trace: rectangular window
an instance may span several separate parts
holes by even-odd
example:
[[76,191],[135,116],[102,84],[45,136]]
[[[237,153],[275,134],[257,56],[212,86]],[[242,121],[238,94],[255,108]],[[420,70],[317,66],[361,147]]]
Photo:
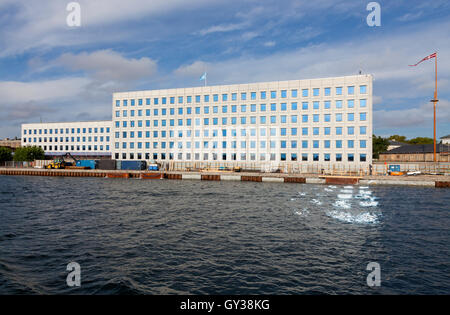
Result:
[[360,113],[360,121],[366,121],[366,113]]
[[354,95],[354,86],[348,86],[348,93],[346,94],[350,95]]
[[366,94],[367,92],[367,86],[365,85],[361,85],[360,88],[360,94]]
[[271,91],[270,95],[271,93],[271,99],[275,99],[276,97],[276,91]]
[[360,140],[360,148],[366,148],[366,140]]
[[314,114],[313,117],[313,122],[319,122],[319,114]]
[[313,96],[319,96],[320,90],[319,88],[314,88],[313,91]]
[[308,97],[308,89],[302,89],[302,97]]
[[354,140],[348,140],[347,143],[348,141],[347,147],[351,149],[354,148]]
[[282,90],[281,93],[281,98],[286,98],[287,96],[287,90]]
[[262,99],[266,99],[266,92],[265,91],[261,91],[260,94],[260,98]]

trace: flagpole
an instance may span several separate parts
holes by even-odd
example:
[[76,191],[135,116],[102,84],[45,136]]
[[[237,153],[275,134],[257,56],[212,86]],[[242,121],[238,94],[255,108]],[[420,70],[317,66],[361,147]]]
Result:
[[434,145],[434,160],[435,164],[437,162],[436,153],[436,106],[438,101],[437,94],[437,54],[436,52],[435,61],[435,84],[434,99],[432,100],[434,109],[434,139],[433,137]]

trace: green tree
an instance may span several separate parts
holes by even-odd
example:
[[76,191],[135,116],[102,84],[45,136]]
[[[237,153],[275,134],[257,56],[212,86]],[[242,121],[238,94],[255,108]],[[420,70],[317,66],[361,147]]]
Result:
[[434,142],[435,141],[431,138],[425,137],[417,137],[408,141],[409,144],[433,144]]
[[400,142],[407,143],[407,140],[405,136],[395,135],[393,135],[389,137],[388,140],[391,140]]
[[14,154],[14,161],[26,161],[30,162],[36,160],[41,160],[45,158],[45,154],[42,148],[37,146],[27,147],[29,146],[25,147],[17,148]]
[[11,161],[12,161],[12,150],[10,148],[4,147],[0,147],[0,162]]
[[373,142],[372,140],[373,146],[373,158],[379,159],[379,153],[384,152],[386,151],[389,145],[389,140],[385,138],[379,137],[381,136],[377,137],[376,135],[373,135]]

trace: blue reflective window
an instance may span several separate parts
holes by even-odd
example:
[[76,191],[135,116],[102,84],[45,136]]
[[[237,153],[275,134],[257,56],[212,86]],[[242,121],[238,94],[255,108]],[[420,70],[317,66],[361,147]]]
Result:
[[364,94],[367,93],[367,86],[365,85],[361,85],[360,88],[360,94]]

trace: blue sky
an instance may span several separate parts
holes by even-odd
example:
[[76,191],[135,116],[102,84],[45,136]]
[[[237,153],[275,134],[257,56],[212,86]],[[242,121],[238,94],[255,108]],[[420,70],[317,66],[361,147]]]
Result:
[[369,27],[366,22],[368,1],[352,0],[279,1],[265,0],[151,0],[80,0],[82,26],[77,28],[68,28],[66,5],[71,1],[53,0],[32,1],[26,0],[0,0],[0,138],[20,136],[20,123],[47,121],[62,121],[111,119],[111,94],[116,91],[200,86],[199,76],[207,69],[209,85],[326,77],[357,74],[360,70],[374,75],[374,133],[383,136],[399,134],[409,137],[424,136],[432,137],[432,107],[429,102],[433,95],[434,83],[434,61],[428,61],[415,68],[407,67],[433,52],[438,51],[439,74],[438,136],[450,135],[450,5],[449,1],[406,1],[400,0],[378,1],[381,6],[381,27]]

